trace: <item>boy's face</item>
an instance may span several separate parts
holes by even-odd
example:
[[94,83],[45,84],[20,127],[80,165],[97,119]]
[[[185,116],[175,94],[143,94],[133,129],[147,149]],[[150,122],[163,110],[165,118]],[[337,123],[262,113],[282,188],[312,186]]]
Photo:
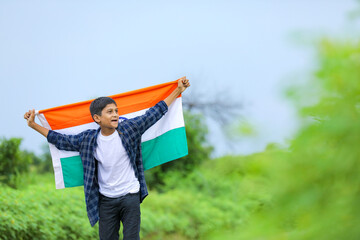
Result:
[[100,116],[96,114],[94,116],[94,120],[99,124],[102,129],[114,129],[118,127],[118,123],[119,119],[118,109],[116,105],[112,103],[107,105],[106,106],[102,111]]

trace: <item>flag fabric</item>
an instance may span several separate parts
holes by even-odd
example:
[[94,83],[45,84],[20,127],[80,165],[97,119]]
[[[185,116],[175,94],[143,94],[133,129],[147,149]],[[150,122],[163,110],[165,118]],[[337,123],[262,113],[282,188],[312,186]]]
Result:
[[[182,100],[181,95],[169,106],[168,112],[156,123],[143,134],[141,147],[142,151],[144,170],[151,168],[187,155],[188,151],[185,131],[185,127],[182,108]],[[89,129],[96,129],[100,126],[94,122],[91,116],[89,109],[92,100],[76,103],[38,111],[37,115],[41,123],[45,128],[53,130],[63,134],[73,135]],[[144,114],[146,110],[153,106],[158,102],[165,99],[177,86],[177,80],[171,82],[110,96],[117,104],[120,116],[118,121],[123,121]],[[53,144],[49,144],[55,176],[56,189],[79,186],[83,185],[83,168],[79,153],[70,151],[63,151],[56,148]]]

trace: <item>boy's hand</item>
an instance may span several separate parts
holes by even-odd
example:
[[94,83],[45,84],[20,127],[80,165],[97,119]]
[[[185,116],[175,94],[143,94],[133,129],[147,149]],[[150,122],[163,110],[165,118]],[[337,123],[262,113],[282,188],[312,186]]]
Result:
[[33,109],[34,110],[30,110],[24,114],[24,119],[28,120],[27,121],[28,126],[32,128],[41,134],[45,137],[47,137],[49,130],[37,124],[34,119],[35,119],[35,110]]
[[186,77],[183,77],[179,79],[178,82],[178,89],[179,89],[181,93],[185,91],[187,87],[188,88],[190,85],[188,78],[187,80]]
[[27,121],[28,126],[31,127],[32,127],[35,122],[34,117],[35,119],[35,110],[33,109],[34,110],[30,110],[24,114],[24,119],[28,120]]

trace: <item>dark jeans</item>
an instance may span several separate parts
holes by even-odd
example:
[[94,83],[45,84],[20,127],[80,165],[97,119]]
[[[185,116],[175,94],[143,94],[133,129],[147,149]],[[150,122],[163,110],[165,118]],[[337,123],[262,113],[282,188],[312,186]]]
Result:
[[124,240],[139,240],[140,226],[140,197],[138,192],[134,194],[128,194],[124,196],[117,198],[111,198],[104,196],[100,194],[99,217],[99,235],[101,240],[118,240],[119,238],[120,220],[123,225],[123,232]]

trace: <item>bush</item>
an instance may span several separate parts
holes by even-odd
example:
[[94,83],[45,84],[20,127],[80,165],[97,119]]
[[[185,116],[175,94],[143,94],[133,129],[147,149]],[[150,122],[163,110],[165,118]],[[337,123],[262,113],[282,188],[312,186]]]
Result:
[[163,188],[163,193],[159,193],[152,191],[149,196],[142,205],[142,234],[145,239],[168,239],[175,238],[182,239],[207,239],[216,232],[226,229],[233,229],[244,224],[252,213],[267,205],[270,199],[267,189],[266,169],[269,163],[268,158],[282,153],[278,150],[245,157],[228,156],[213,160],[209,160],[196,170],[190,173],[185,177],[180,173],[175,171],[168,174],[164,180],[166,184]]
[[46,240],[59,239],[98,239],[98,233],[97,227],[91,228],[86,213],[83,188],[74,188],[62,190],[55,190],[52,175],[45,175],[37,178],[38,183],[22,190],[17,190],[7,187],[2,187],[0,194],[0,233],[1,239],[7,240],[14,239],[42,239]]
[[[268,164],[267,157],[277,153],[269,152],[246,157],[225,157],[210,161],[185,177],[178,173],[167,175],[165,192],[161,194],[152,190],[141,206],[142,215],[141,234],[142,239],[205,239],[221,229],[233,229],[244,224],[252,213],[266,205],[270,200],[267,190],[266,179],[264,174]],[[86,215],[83,188],[79,187],[60,190],[56,190],[53,181],[53,175],[39,175],[34,178],[35,184],[29,185],[26,189],[18,190],[3,186],[0,193],[0,235],[2,239],[98,239],[98,227],[91,228]]]

